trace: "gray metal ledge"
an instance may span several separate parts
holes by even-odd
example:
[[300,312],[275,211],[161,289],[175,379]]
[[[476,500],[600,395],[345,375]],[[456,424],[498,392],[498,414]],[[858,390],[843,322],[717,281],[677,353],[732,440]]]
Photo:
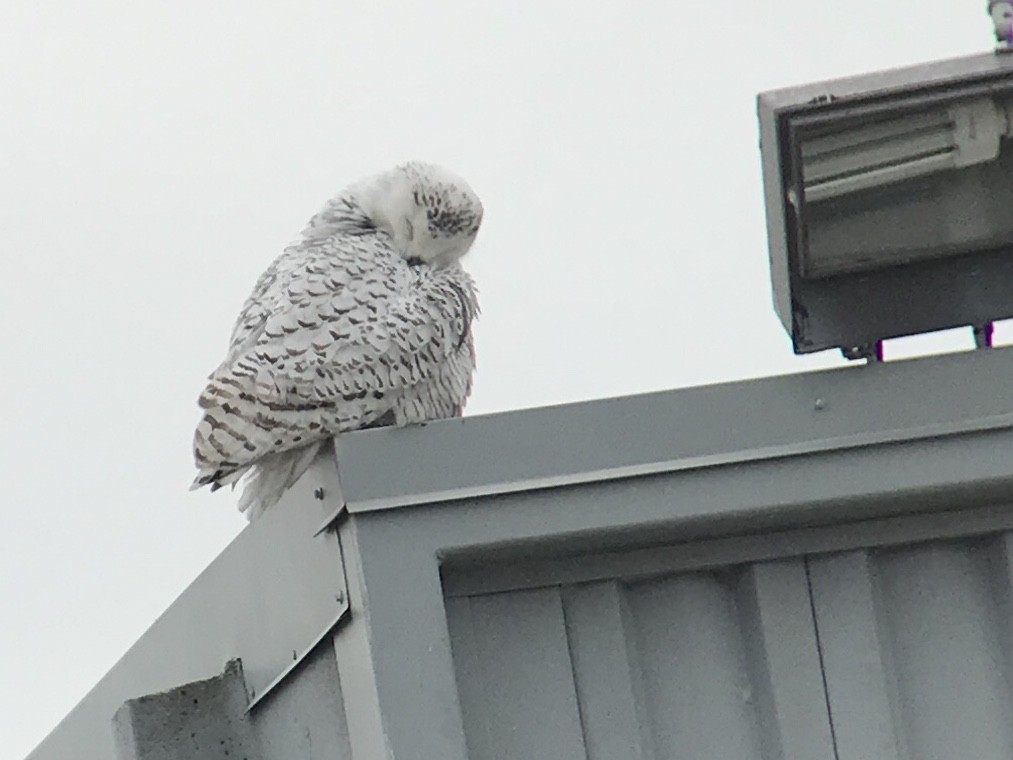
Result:
[[995,349],[868,366],[858,365],[831,370],[700,387],[438,422],[404,429],[377,429],[349,435],[339,440],[337,458],[347,509],[352,513],[595,482],[904,441],[944,438],[967,433],[1013,428],[1013,350]]

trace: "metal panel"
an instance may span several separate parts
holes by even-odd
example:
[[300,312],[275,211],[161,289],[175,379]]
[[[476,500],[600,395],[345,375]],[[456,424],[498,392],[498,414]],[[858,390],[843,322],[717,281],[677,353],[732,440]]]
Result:
[[387,758],[394,760],[468,760],[450,648],[450,637],[441,591],[437,556],[428,541],[433,535],[415,520],[390,519],[397,513],[383,512],[372,515],[351,516],[341,527],[340,535],[348,579],[351,614],[351,623],[340,627],[334,639],[353,756],[358,759]]
[[[1003,504],[942,512],[865,520],[843,524],[687,541],[645,548],[585,553],[451,565],[443,569],[444,592],[449,598],[558,584],[583,583],[613,578],[629,579],[720,567],[733,563],[752,562],[863,547],[885,546],[932,539],[990,534],[1013,529],[1013,507]],[[813,572],[819,572],[824,559],[813,560]],[[1013,604],[1011,600],[1010,620],[1013,624]],[[1013,600],[1013,589],[1008,596]]]
[[[111,717],[125,700],[218,675],[228,660],[241,658],[250,702],[260,698],[283,679],[327,635],[348,608],[337,538],[330,532],[314,536],[321,517],[342,502],[333,467],[322,457],[265,517],[250,525],[183,593],[29,757],[33,760],[63,759],[76,753],[71,748],[86,747],[90,758],[112,757]],[[313,497],[319,487],[324,490],[324,500]]]
[[[327,456],[323,455],[273,509],[244,532],[251,534],[243,550],[247,563],[242,578],[223,578],[216,583],[201,583],[209,603],[228,615],[227,619],[234,629],[236,653],[241,657],[252,707],[265,697],[327,637],[348,609],[348,597],[339,543],[335,532],[314,533],[320,515],[342,501],[341,490]],[[223,600],[231,596],[231,609],[225,610]]]
[[833,721],[838,760],[900,760],[907,757],[903,744],[903,735],[898,733],[897,701],[892,695],[895,689],[891,664],[883,661],[890,656],[880,637],[873,580],[867,551],[861,550],[811,558],[809,564],[814,612],[818,621],[819,641],[827,688],[827,696]]
[[461,600],[451,610],[451,636],[464,639],[455,653],[469,684],[467,688],[472,701],[468,706],[465,725],[470,760],[584,760],[585,754],[561,601],[558,588]]
[[473,759],[494,757],[495,750],[489,723],[486,719],[485,690],[487,686],[483,673],[482,651],[471,612],[471,600],[466,597],[446,600],[448,628],[451,637],[459,700],[463,724],[466,730],[468,757]]
[[[1006,246],[996,250],[965,253],[961,255],[867,272],[845,274],[822,280],[799,280],[793,291],[795,307],[799,312],[792,335],[795,352],[800,354],[821,351],[829,348],[868,345],[879,340],[964,326],[981,325],[1013,316],[1010,294],[1013,290],[1013,248]],[[1006,171],[1009,166],[995,166],[995,172]],[[910,223],[925,225],[924,218]],[[903,220],[893,219],[892,224],[904,224]],[[919,209],[910,216],[927,213]],[[859,239],[870,237],[864,230]],[[1003,164],[1012,163],[1007,155]]]
[[258,738],[264,760],[349,760],[353,757],[349,741],[342,684],[338,672],[334,650],[329,641],[325,641],[301,664],[298,671],[272,691],[271,697],[248,714]]
[[[486,416],[445,421],[407,428],[364,431],[341,438],[338,447],[339,471],[349,511],[354,512],[607,480],[901,441],[911,441],[1013,426],[1013,398],[1005,391],[1013,371],[1013,349],[964,353],[870,367],[862,366]],[[404,467],[389,468],[389,461],[405,462]]]
[[745,645],[764,746],[764,759],[831,758],[834,752],[808,585],[803,562],[798,560],[753,564],[742,573],[737,589]]
[[650,727],[657,760],[687,757],[718,757],[730,760],[750,760],[761,756],[762,742],[732,586],[726,579],[701,573],[639,584],[629,590],[629,599],[633,621],[633,635],[643,677],[646,708],[644,719]]
[[997,535],[990,547],[989,555],[990,563],[989,571],[994,584],[993,589],[995,607],[993,611],[995,623],[999,636],[999,644],[1004,656],[1004,672],[1013,690],[1013,532],[1006,531]]
[[1013,731],[1010,726],[1010,644],[1013,633],[1010,616],[1008,547],[1011,533],[978,539],[909,545],[869,552],[854,552],[811,559],[811,581],[832,715],[841,760],[974,757],[999,759],[1013,756]]
[[620,584],[612,581],[567,587],[564,591],[564,605],[569,645],[588,760],[612,760],[617,757],[632,760],[651,760],[654,756],[649,727],[642,718],[644,701],[643,678],[638,657],[629,634],[631,614]]
[[1013,756],[1013,740],[1009,721],[1010,701],[996,626],[986,545],[979,543],[927,545],[888,551],[876,557],[882,601],[880,612],[896,672],[896,683],[910,756],[930,760],[959,757],[999,760]]

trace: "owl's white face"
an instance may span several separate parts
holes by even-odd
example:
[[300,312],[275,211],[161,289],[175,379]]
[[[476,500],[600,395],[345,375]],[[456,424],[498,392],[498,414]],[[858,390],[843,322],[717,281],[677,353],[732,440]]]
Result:
[[397,248],[408,261],[437,267],[451,265],[467,253],[474,241],[481,223],[483,211],[481,202],[468,184],[454,173],[435,165],[413,162],[399,166],[375,179],[362,184],[358,198],[363,210],[378,227],[390,233]]

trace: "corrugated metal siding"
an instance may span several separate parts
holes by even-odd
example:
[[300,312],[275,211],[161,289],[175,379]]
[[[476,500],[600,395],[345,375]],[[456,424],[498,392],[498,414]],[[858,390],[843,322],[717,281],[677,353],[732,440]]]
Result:
[[855,551],[810,559],[813,598],[840,758],[923,758],[927,760],[962,757],[988,759],[1013,758],[1013,737],[1010,726],[1010,633],[1010,533],[980,539],[934,543],[870,551]]
[[702,758],[839,758],[843,760],[1013,757],[1010,690],[1011,630],[1010,557],[1013,533],[980,538],[815,555],[632,580],[622,578],[447,598],[447,613],[471,760],[519,760],[551,757],[567,760]]

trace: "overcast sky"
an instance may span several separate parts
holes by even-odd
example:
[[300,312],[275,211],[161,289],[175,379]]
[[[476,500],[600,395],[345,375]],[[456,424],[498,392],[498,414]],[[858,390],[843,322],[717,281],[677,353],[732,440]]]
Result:
[[0,223],[2,344],[0,598],[0,730],[6,755],[19,758],[39,741],[245,524],[230,493],[188,492],[196,395],[223,354],[232,321],[257,276],[327,198],[352,180],[410,158],[444,163],[467,178],[486,204],[485,223],[466,265],[480,283],[483,312],[477,331],[479,370],[468,415],[812,369],[840,363],[834,355],[795,358],[770,304],[754,95],[764,89],[988,50],[993,42],[984,1],[903,3],[758,0],[717,3],[555,2],[208,2],[137,3],[118,0],[6,3],[0,38]]

